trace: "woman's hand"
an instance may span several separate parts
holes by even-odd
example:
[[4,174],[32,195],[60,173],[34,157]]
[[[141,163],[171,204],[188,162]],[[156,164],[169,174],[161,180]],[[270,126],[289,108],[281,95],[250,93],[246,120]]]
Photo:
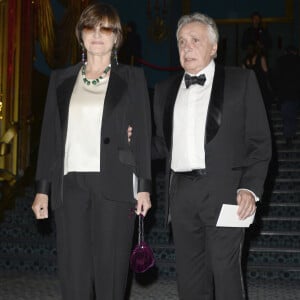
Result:
[[36,219],[44,219],[48,218],[48,195],[39,193],[37,193],[35,197],[34,201],[32,205],[32,209],[36,217]]
[[147,212],[151,207],[150,193],[146,192],[141,192],[137,193],[137,200],[136,213],[137,215],[141,214],[145,217],[147,213]]

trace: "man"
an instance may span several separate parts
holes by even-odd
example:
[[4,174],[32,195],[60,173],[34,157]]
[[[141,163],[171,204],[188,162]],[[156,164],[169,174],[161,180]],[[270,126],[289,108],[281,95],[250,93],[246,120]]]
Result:
[[300,87],[299,83],[300,73],[300,58],[297,47],[290,45],[286,49],[284,54],[278,58],[276,65],[273,71],[274,89],[279,100],[283,121],[283,133],[286,140],[286,145],[289,147],[293,145],[293,141],[296,137],[297,125],[297,117],[298,111],[300,107]]
[[243,34],[242,39],[242,49],[245,50],[254,45],[259,47],[267,52],[272,46],[272,40],[270,35],[267,29],[262,27],[262,17],[260,13],[256,11],[252,13],[251,18],[251,26],[247,28]]
[[167,164],[167,188],[168,194],[167,211],[170,215],[175,245],[179,295],[180,299],[187,300],[213,299],[213,294],[217,300],[239,300],[245,298],[241,268],[241,252],[244,234],[243,228],[215,227],[222,203],[238,205],[238,215],[241,220],[252,215],[256,209],[255,201],[261,196],[271,154],[271,144],[268,123],[263,102],[255,76],[252,71],[235,68],[225,68],[215,64],[213,59],[217,56],[218,31],[215,22],[210,18],[199,13],[183,16],[178,22],[177,35],[180,62],[184,72],[171,77],[155,87],[154,106],[154,115],[156,126],[156,135],[154,139],[155,149],[161,156],[165,155]]

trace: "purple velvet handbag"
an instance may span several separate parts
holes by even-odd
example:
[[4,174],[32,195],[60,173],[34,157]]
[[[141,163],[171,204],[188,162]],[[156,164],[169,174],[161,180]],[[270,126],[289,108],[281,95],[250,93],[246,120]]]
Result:
[[144,241],[144,230],[143,215],[140,214],[139,217],[138,238],[138,243],[134,248],[131,254],[130,259],[130,266],[132,270],[136,273],[142,273],[154,266],[155,262],[154,256],[152,250],[148,244]]

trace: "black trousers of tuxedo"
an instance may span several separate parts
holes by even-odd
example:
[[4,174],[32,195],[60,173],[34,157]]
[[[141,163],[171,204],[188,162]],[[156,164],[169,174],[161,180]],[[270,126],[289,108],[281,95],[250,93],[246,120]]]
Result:
[[126,288],[129,260],[132,243],[135,215],[132,211],[134,204],[108,200],[103,197],[99,185],[99,173],[70,173],[64,177],[63,198],[63,205],[55,211],[57,234],[58,266],[63,300],[123,300]]
[[180,300],[238,300],[245,299],[245,295],[241,267],[241,254],[244,236],[244,230],[240,228],[233,228],[217,227],[211,223],[213,218],[213,213],[209,204],[210,199],[207,185],[208,179],[207,175],[201,176],[192,176],[173,173],[170,192],[170,213],[175,246],[178,289]]

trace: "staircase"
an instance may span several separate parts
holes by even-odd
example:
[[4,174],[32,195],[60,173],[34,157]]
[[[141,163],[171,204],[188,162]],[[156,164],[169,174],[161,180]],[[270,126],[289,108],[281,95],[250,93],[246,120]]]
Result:
[[[264,196],[258,207],[255,223],[247,230],[245,246],[245,268],[248,278],[257,279],[279,279],[300,280],[300,131],[298,138],[293,147],[289,148],[285,146],[282,134],[282,121],[279,113],[274,106],[272,113],[272,126],[274,130],[274,140],[275,148],[273,161],[271,165]],[[45,272],[52,273],[56,271],[55,227],[52,219],[43,221],[36,221],[31,210],[31,206],[34,196],[33,186],[29,185],[15,199],[15,209],[7,210],[0,226],[0,271],[18,271]],[[164,179],[162,162],[154,162],[154,188],[153,207],[148,217],[145,221],[145,239],[152,246],[156,259],[156,267],[147,272],[149,276],[159,276],[165,278],[175,279],[176,274],[174,245],[168,229],[164,227]]]
[[[299,129],[299,133],[293,147],[287,148],[282,133],[282,120],[279,112],[274,105],[271,116],[273,132],[274,153],[265,187],[265,192],[258,206],[257,215],[255,221],[247,231],[245,241],[244,251],[245,255],[244,260],[244,269],[248,279],[279,279],[300,280],[300,116],[298,121]],[[163,228],[163,175],[159,174],[156,177],[156,202],[155,223],[153,227],[149,229],[147,237],[148,242],[152,245],[157,261],[157,266],[161,276],[175,278],[176,272],[174,264],[175,254],[172,239],[167,230]]]
[[[280,113],[274,108],[271,115],[274,141],[274,156],[266,186],[266,191],[263,200],[260,204],[258,210],[259,217],[253,225],[248,231],[249,249],[247,275],[252,278],[281,279],[300,280],[300,131],[297,134],[297,138],[291,147],[286,147],[282,132],[282,121]],[[298,128],[300,129],[300,118],[298,118]]]
[[52,273],[52,272],[56,271],[56,259],[55,236],[53,217],[48,220],[39,221],[35,220],[31,207],[34,197],[34,191],[32,186],[28,186],[25,190],[22,189],[22,194],[15,197],[15,208],[5,212],[3,221],[0,225],[0,271],[10,271],[27,272],[27,271]]

